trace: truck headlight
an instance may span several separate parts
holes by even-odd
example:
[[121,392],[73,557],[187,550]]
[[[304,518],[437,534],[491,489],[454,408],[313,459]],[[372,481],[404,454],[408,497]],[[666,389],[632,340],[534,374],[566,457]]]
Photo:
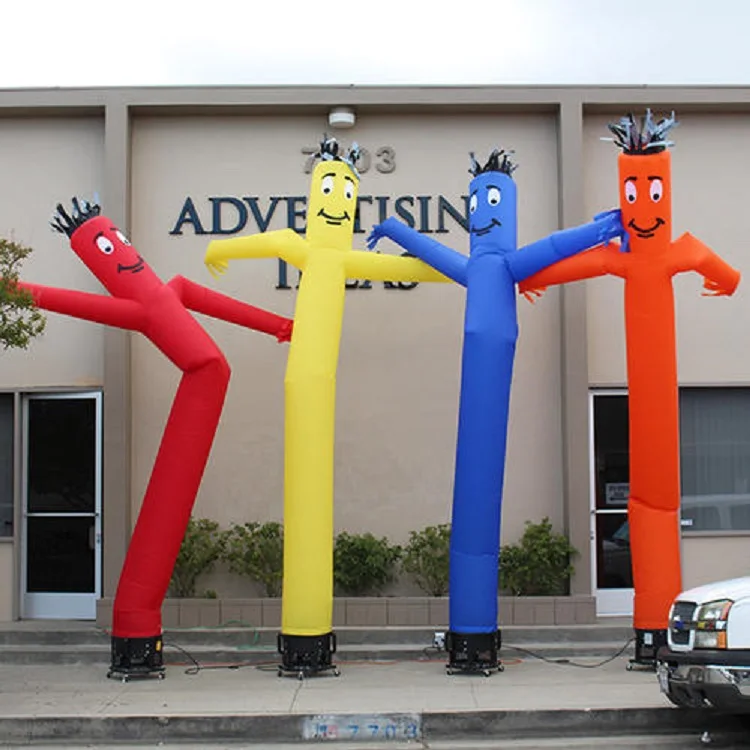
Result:
[[726,631],[729,612],[733,604],[733,600],[723,599],[707,603],[699,607],[695,615],[695,648],[702,648],[727,649],[727,635]]

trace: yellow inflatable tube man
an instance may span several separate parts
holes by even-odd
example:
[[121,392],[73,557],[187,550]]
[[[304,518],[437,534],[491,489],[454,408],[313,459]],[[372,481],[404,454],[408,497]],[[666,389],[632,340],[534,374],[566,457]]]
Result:
[[313,171],[308,201],[306,233],[304,237],[290,229],[210,242],[204,259],[213,274],[225,272],[229,260],[278,257],[302,271],[297,299],[285,381],[284,557],[283,562],[282,627],[278,642],[282,659],[279,674],[285,671],[303,675],[333,668],[331,657],[336,648],[332,627],[333,589],[333,535],[334,441],[336,374],[347,278],[397,282],[448,281],[445,277],[416,259],[352,250],[359,177],[354,166],[358,153],[356,144],[345,156],[339,156],[339,146],[333,138],[325,138],[317,155],[322,160]]

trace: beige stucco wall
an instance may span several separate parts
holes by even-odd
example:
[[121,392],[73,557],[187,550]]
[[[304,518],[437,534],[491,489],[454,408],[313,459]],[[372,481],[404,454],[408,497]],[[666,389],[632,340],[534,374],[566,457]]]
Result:
[[14,592],[16,591],[14,545],[7,541],[0,541],[0,622],[5,622],[13,619],[14,611]]
[[[420,285],[415,291],[373,289],[348,291],[339,373],[336,461],[336,530],[375,532],[404,542],[409,530],[450,519],[464,291],[454,286]],[[314,146],[327,126],[324,115],[135,116],[132,133],[132,239],[164,280],[178,273],[249,302],[291,315],[295,306],[293,290],[276,290],[276,261],[237,261],[219,282],[211,278],[201,261],[210,236],[196,236],[186,227],[182,236],[169,236],[186,196],[193,198],[205,224],[211,224],[208,196],[257,196],[266,211],[269,196],[306,196],[310,177],[303,173],[302,146]],[[369,108],[359,108],[356,129],[339,133],[346,144],[355,139],[371,151],[386,144],[396,150],[396,172],[382,175],[373,168],[362,179],[360,195],[443,195],[458,207],[470,181],[467,153],[473,149],[480,158],[496,145],[516,149],[520,237],[522,244],[544,236],[558,227],[556,117],[551,114],[386,114],[376,97],[413,97],[420,101],[432,93],[389,90],[372,97]],[[98,282],[47,224],[57,202],[105,191],[104,121],[100,116],[20,116],[15,111],[0,119],[0,157],[7,180],[0,184],[0,236],[13,236],[37,250],[24,267],[23,278],[43,284],[100,292]],[[257,333],[202,319],[233,365],[230,394],[195,512],[228,524],[233,521],[281,519],[283,383],[287,347]],[[550,515],[558,528],[563,527],[559,291],[551,288],[535,307],[518,302],[521,328],[511,409],[510,440],[506,475],[503,542],[517,538],[525,520]],[[750,151],[746,146],[750,114],[677,112],[681,126],[673,132],[674,237],[688,229],[745,273],[743,216]],[[679,379],[685,385],[748,384],[744,338],[747,277],[733,299],[708,299],[700,296],[701,280],[695,273],[676,278]],[[101,385],[106,347],[103,327],[51,314],[44,338],[34,342],[28,352],[1,352],[0,389]],[[133,521],[180,376],[147,341],[133,337]],[[589,382],[593,386],[620,386],[626,382],[622,281],[607,278],[586,282]],[[587,216],[617,204],[617,149],[599,139],[617,115],[586,115],[583,128],[584,195]],[[684,537],[684,585],[691,585],[747,571],[745,537]],[[88,112],[108,101],[122,116],[120,96],[157,102],[243,104],[233,90],[155,92],[20,92],[29,108],[55,101],[62,107],[85,105]],[[13,544],[0,543],[0,620],[9,615],[15,585]],[[127,174],[125,124],[119,144],[111,129],[106,175]],[[434,236],[455,249],[468,249],[467,237],[449,218],[450,233]],[[545,90],[518,90],[518,101],[559,101]],[[612,91],[561,92],[586,101],[607,101]],[[378,220],[376,206],[364,206],[362,228]],[[270,229],[284,227],[287,207],[282,201]],[[731,91],[698,93],[698,100],[736,96]],[[467,89],[454,95],[452,104],[482,93]],[[489,107],[509,93],[489,92]],[[365,235],[355,236],[355,247],[363,248]],[[623,101],[644,92],[622,92]],[[435,228],[435,197],[429,211]]]
[[[459,287],[423,284],[411,291],[386,290],[376,282],[371,290],[348,291],[338,379],[336,466],[336,529],[385,535],[394,541],[405,541],[410,530],[450,520],[464,293]],[[195,236],[187,225],[182,236],[169,236],[186,196],[192,196],[205,224],[210,224],[209,196],[260,196],[264,211],[271,195],[307,195],[309,183],[299,148],[316,144],[325,127],[323,117],[137,118],[133,128],[132,219],[134,244],[165,280],[177,273],[260,306],[292,315],[295,292],[276,290],[276,261],[234,261],[225,277],[214,281],[202,263],[209,236]],[[360,116],[356,128],[342,135],[345,144],[355,140],[372,151],[385,144],[396,150],[396,172],[381,175],[373,168],[361,178],[360,195],[444,195],[457,207],[468,186],[468,151],[484,156],[496,145],[516,149],[521,243],[535,240],[557,229],[556,134],[553,116]],[[196,507],[196,514],[212,517],[226,525],[233,521],[281,519],[283,498],[282,469],[283,380],[287,348],[257,333],[235,329],[221,322],[205,321],[234,369],[226,408]],[[525,520],[550,515],[558,527],[562,525],[560,426],[559,335],[557,290],[543,308],[519,302],[521,331],[513,392],[503,535],[506,540],[519,536]],[[137,339],[133,351],[133,403],[134,509],[141,500],[179,375],[147,341]],[[443,243],[467,252],[468,236],[449,219],[450,234],[435,235]],[[378,219],[375,206],[365,208],[361,226],[367,230]],[[281,203],[270,229],[285,227],[286,207]],[[364,248],[364,235],[355,235],[355,247]],[[383,252],[396,249],[383,242]],[[250,223],[244,233],[257,231]]]
[[[749,271],[743,216],[746,211],[747,175],[750,168],[750,149],[747,144],[750,116],[739,114],[702,114],[677,112],[680,125],[670,133],[675,145],[671,150],[673,177],[673,238],[687,231],[704,242],[746,277],[732,298],[702,298],[702,277],[696,273],[680,274],[674,281],[677,321],[678,374],[681,385],[746,384],[750,381],[750,372],[744,347],[736,343],[746,338],[745,322],[750,315],[750,294],[747,289]],[[622,281],[611,277],[586,281],[590,384],[595,385],[622,385],[626,382],[623,298]],[[617,150],[612,143],[600,141],[600,137],[609,135],[606,125],[618,116],[588,116],[584,123],[585,208],[588,214],[618,205]]]
[[724,579],[748,575],[750,571],[750,546],[746,535],[720,537],[707,535],[684,537],[682,542],[683,564],[683,588],[689,588]]
[[[103,163],[103,120],[96,118],[51,118],[0,118],[0,157],[4,178],[0,183],[0,236],[12,238],[35,249],[22,268],[22,278],[35,283],[89,291],[101,291],[99,283],[69,248],[67,238],[51,230],[49,223],[58,201],[69,207],[72,195],[91,198],[95,192],[102,193]],[[3,351],[0,355],[0,388],[30,387],[89,386],[101,384],[103,361],[103,329],[99,325],[49,313],[47,327],[43,337],[33,341],[28,351]]]
[[[52,231],[48,223],[59,201],[69,206],[72,195],[92,197],[95,192],[102,192],[104,149],[102,118],[25,117],[0,118],[0,162],[3,166],[3,179],[0,183],[0,236],[15,240],[35,250],[22,267],[22,278],[30,282],[87,291],[100,291],[101,287],[70,249],[66,238]],[[20,389],[100,386],[102,382],[103,360],[103,329],[99,325],[48,313],[46,330],[43,336],[32,341],[28,349],[0,351],[0,389]],[[0,621],[13,619],[13,599],[18,589],[15,560],[16,549],[13,543],[4,542],[0,544]]]

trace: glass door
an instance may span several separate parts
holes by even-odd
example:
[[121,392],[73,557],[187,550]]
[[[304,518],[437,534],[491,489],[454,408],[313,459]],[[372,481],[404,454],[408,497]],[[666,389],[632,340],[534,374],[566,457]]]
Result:
[[23,512],[22,617],[27,618],[94,619],[101,586],[101,393],[96,393],[30,394],[23,399],[23,428],[24,442],[22,484]]
[[633,589],[627,508],[629,492],[628,399],[626,390],[592,392],[590,397],[591,505],[592,585],[597,600],[597,615],[602,616],[633,615]]

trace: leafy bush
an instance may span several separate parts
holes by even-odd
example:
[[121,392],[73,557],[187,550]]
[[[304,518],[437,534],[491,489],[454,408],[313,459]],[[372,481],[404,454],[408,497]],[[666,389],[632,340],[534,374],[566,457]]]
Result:
[[191,517],[174,567],[170,583],[170,592],[172,596],[182,598],[196,597],[196,584],[198,577],[202,574],[210,572],[217,560],[221,557],[223,549],[223,536],[219,530],[218,523],[204,518],[196,520]]
[[429,526],[420,531],[411,531],[409,541],[405,549],[402,566],[405,571],[413,575],[418,585],[431,596],[443,596],[448,592],[449,578],[449,562],[450,524],[442,524],[437,526]]
[[391,545],[386,538],[376,538],[370,532],[356,536],[342,531],[336,538],[334,548],[334,583],[343,593],[358,596],[378,593],[382,588],[395,579],[397,563],[401,557],[402,551],[398,545]]
[[500,589],[516,596],[550,596],[567,594],[569,579],[575,570],[571,560],[578,554],[565,535],[553,531],[550,519],[546,517],[539,523],[526,522],[526,530],[517,544],[505,545],[500,549],[499,572]]
[[277,522],[269,522],[262,524],[255,522],[248,522],[243,525],[233,524],[226,534],[224,558],[228,564],[231,571],[248,577],[261,583],[267,597],[278,597],[281,593],[283,566],[283,526]]
[[35,304],[32,295],[28,291],[18,287],[20,264],[31,254],[32,249],[11,240],[0,238],[0,342],[4,349],[13,348],[27,348],[32,338],[39,335],[44,331],[46,320]]

